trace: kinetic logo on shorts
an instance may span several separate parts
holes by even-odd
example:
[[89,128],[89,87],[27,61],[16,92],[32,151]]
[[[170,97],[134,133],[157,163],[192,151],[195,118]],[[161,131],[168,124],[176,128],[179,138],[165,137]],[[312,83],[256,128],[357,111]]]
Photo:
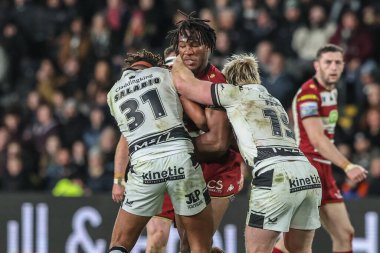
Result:
[[295,179],[289,179],[290,189],[290,193],[291,193],[304,190],[316,188],[321,188],[321,182],[319,177],[315,175],[311,175],[310,177],[304,178],[300,178],[300,179],[296,177]]
[[150,171],[147,173],[143,173],[142,178],[143,176],[143,183],[146,184],[153,184],[162,183],[171,180],[175,180],[184,179],[185,177],[184,167],[177,168],[175,165],[173,168],[170,167],[166,170],[158,172],[154,172]]

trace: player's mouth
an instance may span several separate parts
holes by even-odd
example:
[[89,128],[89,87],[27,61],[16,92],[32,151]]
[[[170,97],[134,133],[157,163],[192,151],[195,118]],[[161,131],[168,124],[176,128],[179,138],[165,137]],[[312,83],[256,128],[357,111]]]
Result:
[[184,61],[185,65],[190,66],[194,65],[195,63],[195,61],[191,59],[184,59]]

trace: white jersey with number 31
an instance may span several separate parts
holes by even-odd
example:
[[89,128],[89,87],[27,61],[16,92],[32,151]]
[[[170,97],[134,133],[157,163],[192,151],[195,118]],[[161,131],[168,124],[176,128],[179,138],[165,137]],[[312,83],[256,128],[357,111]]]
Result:
[[163,68],[154,67],[142,70],[128,70],[124,71],[119,81],[117,81],[109,92],[107,98],[108,103],[111,113],[114,117],[122,133],[127,140],[132,163],[134,159],[140,159],[149,160],[185,151],[188,152],[193,152],[193,145],[182,121],[183,111],[179,98],[174,86],[170,72]]

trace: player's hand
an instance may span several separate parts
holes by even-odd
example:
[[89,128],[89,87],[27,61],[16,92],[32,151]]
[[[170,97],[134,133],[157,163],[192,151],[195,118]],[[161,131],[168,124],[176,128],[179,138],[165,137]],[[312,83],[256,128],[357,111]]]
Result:
[[124,186],[118,184],[114,184],[113,186],[112,193],[112,198],[114,202],[119,203],[123,200],[124,196]]
[[176,85],[180,82],[182,83],[188,81],[187,78],[191,77],[195,77],[194,76],[190,69],[188,69],[186,65],[183,62],[182,58],[178,55],[175,60],[173,65],[172,70],[173,79]]
[[362,181],[367,178],[368,171],[361,166],[356,164],[349,164],[351,165],[347,166],[345,170],[347,177],[355,183],[357,183]]

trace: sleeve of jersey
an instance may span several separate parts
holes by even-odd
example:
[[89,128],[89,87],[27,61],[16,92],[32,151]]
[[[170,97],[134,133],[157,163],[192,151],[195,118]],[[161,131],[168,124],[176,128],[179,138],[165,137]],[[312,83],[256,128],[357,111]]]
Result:
[[319,117],[320,115],[319,110],[319,106],[320,100],[318,94],[312,90],[304,90],[296,97],[297,101],[296,100],[299,113],[301,119],[305,119],[311,117]]
[[112,103],[113,105],[112,100],[112,96],[110,91],[107,95],[107,104],[108,104],[111,115],[114,116],[114,113]]
[[238,94],[235,90],[236,87],[226,84],[217,84],[213,83],[211,86],[211,92],[212,100],[214,105],[221,106],[225,107],[231,105],[235,100],[232,95],[234,94]]

